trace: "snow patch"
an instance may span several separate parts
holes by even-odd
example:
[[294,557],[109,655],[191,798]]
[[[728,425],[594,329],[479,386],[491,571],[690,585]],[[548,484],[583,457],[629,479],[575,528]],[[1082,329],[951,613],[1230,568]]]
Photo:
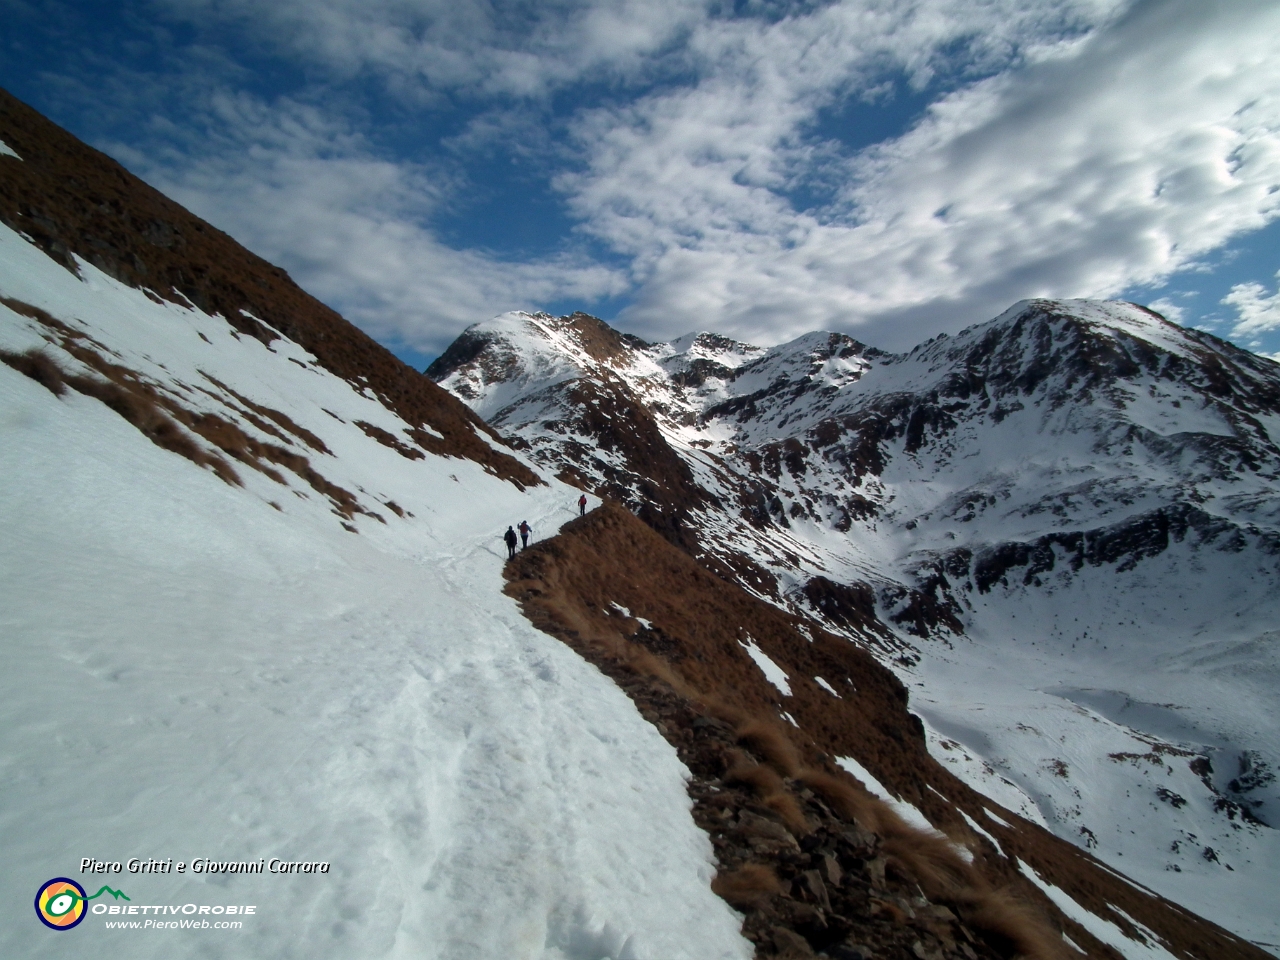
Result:
[[626,618],[635,620],[641,624],[643,628],[652,630],[652,623],[646,619],[632,614],[628,608],[617,603],[610,601],[610,607]]
[[1177,960],[1174,956],[1160,944],[1154,933],[1112,905],[1108,907],[1128,921],[1146,938],[1146,942],[1134,940],[1125,935],[1118,925],[1099,917],[1087,910],[1061,889],[1043,879],[1018,858],[1017,863],[1022,873],[1046,894],[1064,914],[1086,929],[1095,938],[1113,948],[1128,960]]
[[971,829],[985,838],[992,844],[1000,855],[1007,858],[998,840],[991,834],[983,828],[961,808],[957,807],[955,808],[959,812]]
[[761,650],[753,639],[748,636],[746,643],[739,641],[740,646],[744,648],[768,680],[784,697],[792,697],[788,675]]
[[998,816],[993,813],[987,808],[984,807],[983,810],[986,816],[994,822],[1008,829],[1012,829],[1011,825]]
[[838,699],[843,699],[840,695],[826,680],[821,677],[815,677],[814,680],[818,685]]
[[916,806],[900,799],[888,790],[857,761],[850,757],[836,757],[837,764],[858,779],[870,793],[885,803],[909,825],[928,833],[936,835],[942,835]]

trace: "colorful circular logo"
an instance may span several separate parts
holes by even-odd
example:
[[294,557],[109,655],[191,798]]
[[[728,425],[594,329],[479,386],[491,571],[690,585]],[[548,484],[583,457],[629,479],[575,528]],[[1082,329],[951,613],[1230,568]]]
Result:
[[35,910],[41,921],[48,927],[55,930],[67,930],[79,924],[83,919],[86,912],[86,890],[75,881],[67,878],[54,878],[42,885],[35,898]]

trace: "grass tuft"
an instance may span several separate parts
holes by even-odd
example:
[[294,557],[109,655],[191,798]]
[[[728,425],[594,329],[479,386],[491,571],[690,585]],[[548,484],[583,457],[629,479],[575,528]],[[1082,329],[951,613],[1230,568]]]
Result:
[[764,760],[776,771],[786,777],[795,777],[803,767],[797,749],[790,739],[775,726],[760,720],[751,720],[737,730],[738,741]]
[[66,391],[65,377],[55,361],[42,350],[33,348],[21,353],[14,353],[7,351],[0,351],[0,360],[9,366],[48,389],[57,396],[63,396]]
[[713,892],[738,909],[758,909],[774,896],[783,892],[781,884],[772,868],[764,864],[748,863],[732,871],[718,874],[713,880],[711,886]]
[[812,830],[795,797],[790,793],[778,772],[769,766],[756,763],[742,754],[738,754],[723,779],[727,783],[741,783],[752,787],[765,805],[781,818],[793,835],[800,837],[808,835]]

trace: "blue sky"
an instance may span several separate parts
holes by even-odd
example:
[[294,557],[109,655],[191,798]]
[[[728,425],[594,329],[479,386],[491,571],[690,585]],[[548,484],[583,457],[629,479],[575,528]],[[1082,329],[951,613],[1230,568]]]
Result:
[[510,309],[585,310],[651,340],[706,328],[767,345],[816,329],[836,329],[892,350],[984,320],[1024,297],[1125,297],[1264,353],[1280,352],[1280,3],[1106,0],[538,0],[82,0],[0,0],[0,84],[290,273],[304,286],[419,367],[471,323]]

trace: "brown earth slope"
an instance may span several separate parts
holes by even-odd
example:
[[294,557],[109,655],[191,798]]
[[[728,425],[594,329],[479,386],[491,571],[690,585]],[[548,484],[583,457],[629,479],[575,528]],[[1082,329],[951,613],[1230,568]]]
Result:
[[[930,757],[902,684],[863,649],[790,616],[711,574],[623,509],[608,503],[507,564],[508,589],[534,624],[560,638],[618,682],[690,767],[695,819],[711,835],[721,871],[714,888],[745,915],[744,933],[757,944],[758,955],[855,957],[1079,957],[1064,943],[1063,933],[1091,957],[1119,956],[1055,907],[1018,869],[1019,859],[1096,915],[1112,923],[1139,944],[1148,938],[1132,921],[1145,925],[1174,956],[1208,959],[1267,956],[1243,940],[1128,882],[1085,853],[970,790]],[[851,756],[948,835],[926,836],[908,826],[833,762],[837,756]],[[743,646],[752,641],[789,675],[790,697],[767,681]],[[961,811],[999,842],[1000,848],[967,826]],[[809,678],[821,677],[836,690],[838,698]]]
[[283,270],[263,260],[9,94],[0,89],[0,136],[22,159],[0,155],[0,222],[23,234],[71,272],[78,271],[73,254],[120,281],[181,305],[193,304],[209,314],[221,314],[238,334],[256,337],[266,345],[282,334],[307,349],[324,368],[351,383],[356,390],[368,389],[413,428],[431,426],[443,439],[417,428],[412,440],[428,452],[474,460],[496,475],[522,486],[542,483],[533,471],[493,446],[507,443],[467,407],[295,284]]

